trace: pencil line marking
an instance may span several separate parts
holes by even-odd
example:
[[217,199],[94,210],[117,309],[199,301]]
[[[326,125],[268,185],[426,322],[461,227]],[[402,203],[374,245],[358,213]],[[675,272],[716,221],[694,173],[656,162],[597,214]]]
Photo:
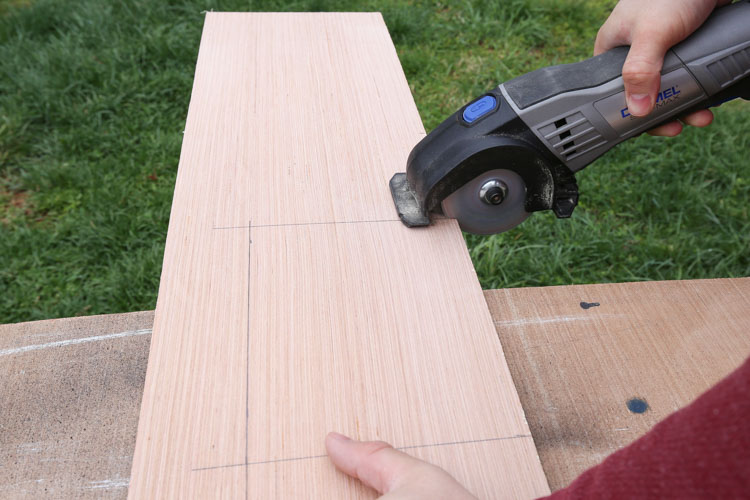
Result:
[[[322,455],[315,455],[267,460],[250,462],[246,460],[245,463],[237,463],[233,464],[212,466],[196,468],[192,469],[193,472],[210,470],[224,468],[247,466],[249,470],[249,466],[277,463],[318,459],[328,457],[324,454]],[[531,434],[517,434],[519,435],[482,439],[447,442],[405,446],[394,448],[398,450],[404,450],[433,447],[437,447],[481,443],[532,437]]]
[[[399,219],[385,219],[381,220],[366,220],[344,221],[333,221],[315,222],[295,223],[273,224],[255,224],[254,228],[286,227],[303,226],[326,225],[354,224],[373,223],[401,222]],[[241,226],[217,226],[213,227],[214,230],[231,229],[247,229],[248,226],[243,225]]]
[[[252,220],[249,220],[248,227],[248,257],[247,280],[247,318],[246,341],[246,403],[245,432],[245,464],[249,459],[249,397],[249,388],[250,370],[249,366],[250,342],[250,320],[251,298],[251,268],[252,224]],[[245,498],[248,500],[249,496],[249,468],[247,468],[245,476]]]

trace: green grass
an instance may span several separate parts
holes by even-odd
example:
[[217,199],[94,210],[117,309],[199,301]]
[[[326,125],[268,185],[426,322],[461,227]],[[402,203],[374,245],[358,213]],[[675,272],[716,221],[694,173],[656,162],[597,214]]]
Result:
[[[0,323],[66,316],[151,309],[155,303],[172,194],[204,10],[379,10],[383,12],[427,130],[468,100],[500,82],[544,65],[574,61],[589,56],[596,32],[615,1],[540,0],[446,1],[302,1],[296,2],[186,1],[12,0],[0,4]],[[495,287],[750,275],[750,222],[747,205],[750,195],[749,104],[733,102],[718,110],[718,124],[702,131],[690,130],[672,141],[643,136],[617,149],[578,175],[582,200],[571,220],[555,220],[551,213],[536,214],[513,232],[489,237],[466,237],[483,286]]]

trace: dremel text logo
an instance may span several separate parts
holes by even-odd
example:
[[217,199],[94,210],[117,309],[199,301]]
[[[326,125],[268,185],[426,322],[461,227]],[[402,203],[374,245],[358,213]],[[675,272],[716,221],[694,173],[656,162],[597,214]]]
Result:
[[[667,103],[680,94],[679,89],[678,91],[675,85],[671,87],[661,91],[657,96],[656,101],[656,107]],[[622,118],[626,118],[631,116],[627,107],[620,110]]]

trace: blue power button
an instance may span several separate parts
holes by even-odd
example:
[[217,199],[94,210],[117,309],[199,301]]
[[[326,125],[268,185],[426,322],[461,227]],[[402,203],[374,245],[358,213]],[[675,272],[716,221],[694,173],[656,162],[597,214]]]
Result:
[[463,118],[467,123],[471,123],[485,115],[497,107],[497,102],[496,98],[490,95],[486,95],[466,107],[463,112]]

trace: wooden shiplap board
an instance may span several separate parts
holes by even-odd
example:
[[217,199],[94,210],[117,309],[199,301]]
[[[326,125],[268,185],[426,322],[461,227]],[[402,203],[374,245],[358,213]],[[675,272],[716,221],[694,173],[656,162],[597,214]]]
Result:
[[331,429],[362,439],[383,439],[444,467],[481,498],[528,498],[548,493],[548,487],[489,313],[459,229],[454,220],[443,220],[426,229],[407,229],[397,219],[388,188],[388,178],[405,166],[408,153],[425,132],[380,14],[207,14],[202,38],[173,203],[130,484],[130,498],[371,498],[375,494],[335,470],[325,455],[323,439]]

